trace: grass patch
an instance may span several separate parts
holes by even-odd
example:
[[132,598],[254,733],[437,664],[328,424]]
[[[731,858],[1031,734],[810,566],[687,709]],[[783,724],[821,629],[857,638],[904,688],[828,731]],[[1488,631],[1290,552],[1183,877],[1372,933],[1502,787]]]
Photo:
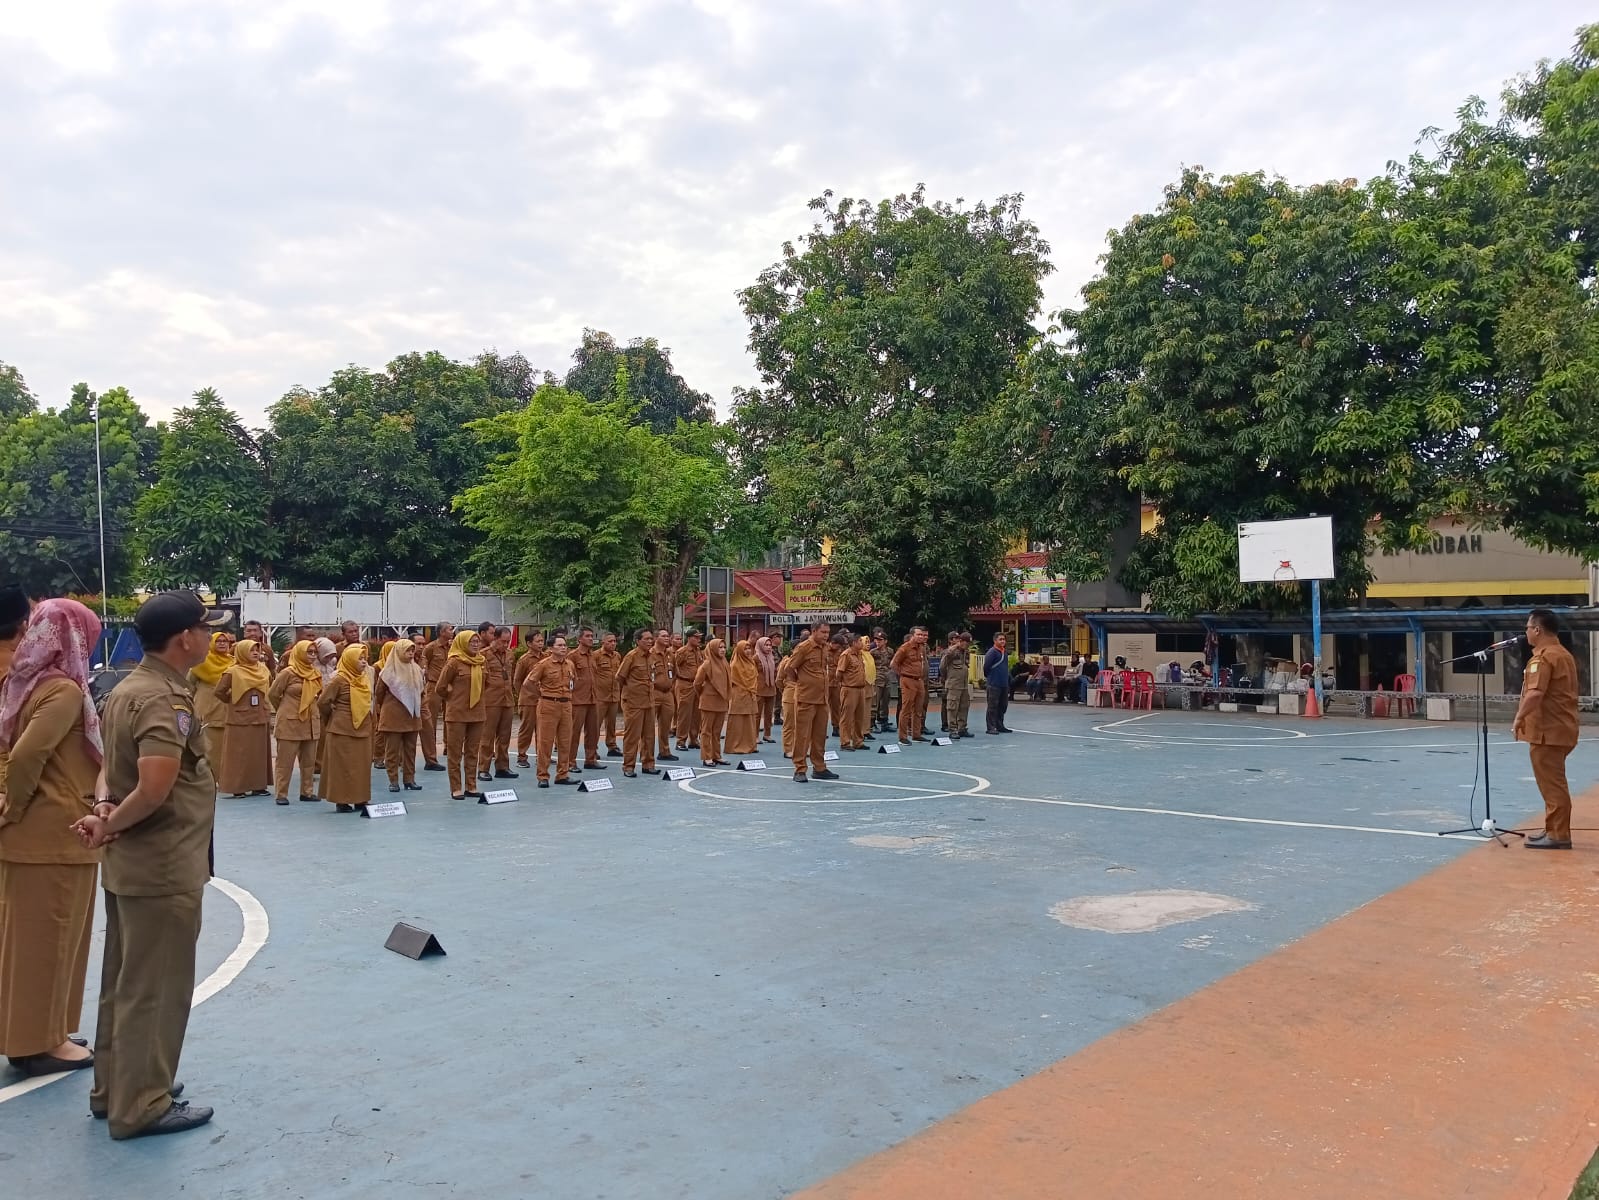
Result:
[[1599,1152],[1596,1153],[1579,1178],[1569,1200],[1599,1200]]

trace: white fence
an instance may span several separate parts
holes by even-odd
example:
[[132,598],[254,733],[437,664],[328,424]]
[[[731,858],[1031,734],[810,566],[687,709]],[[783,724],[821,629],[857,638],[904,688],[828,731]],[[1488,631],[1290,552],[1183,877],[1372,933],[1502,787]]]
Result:
[[553,625],[565,622],[567,618],[538,611],[527,596],[492,593],[466,593],[459,583],[419,583],[392,581],[381,592],[243,589],[241,621],[257,620],[269,628],[296,626],[332,627],[351,620],[364,628],[385,627],[407,629],[445,623],[470,627],[489,620],[498,625]]

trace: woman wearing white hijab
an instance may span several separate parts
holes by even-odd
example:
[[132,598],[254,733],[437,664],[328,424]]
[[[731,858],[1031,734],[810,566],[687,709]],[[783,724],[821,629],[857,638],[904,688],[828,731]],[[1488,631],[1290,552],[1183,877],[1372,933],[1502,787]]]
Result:
[[377,732],[382,745],[390,792],[400,792],[402,778],[405,790],[422,790],[415,780],[417,746],[422,724],[422,699],[425,682],[425,670],[416,660],[416,647],[409,639],[385,645],[375,689],[375,696],[379,709]]

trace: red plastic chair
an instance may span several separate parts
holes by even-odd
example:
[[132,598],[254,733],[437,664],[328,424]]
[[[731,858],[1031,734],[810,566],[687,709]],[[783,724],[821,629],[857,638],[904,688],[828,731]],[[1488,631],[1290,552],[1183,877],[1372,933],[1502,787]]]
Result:
[[1410,674],[1402,674],[1395,677],[1394,692],[1402,694],[1409,694],[1411,699],[1396,698],[1393,703],[1393,711],[1395,716],[1413,716],[1416,710],[1416,702],[1414,698],[1417,680],[1415,676]]
[[1153,673],[1146,671],[1138,671],[1133,673],[1131,684],[1128,690],[1129,698],[1128,708],[1152,710],[1153,700],[1155,690]]
[[1116,707],[1116,697],[1115,672],[1107,669],[1102,669],[1096,678],[1094,690],[1102,696],[1099,702],[1099,707]]

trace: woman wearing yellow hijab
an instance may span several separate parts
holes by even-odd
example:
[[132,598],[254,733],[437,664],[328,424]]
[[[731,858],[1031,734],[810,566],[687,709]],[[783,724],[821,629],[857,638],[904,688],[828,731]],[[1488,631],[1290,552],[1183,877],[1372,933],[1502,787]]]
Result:
[[693,682],[693,695],[700,720],[700,742],[702,765],[709,766],[727,765],[722,756],[722,737],[730,702],[730,672],[723,639],[715,638],[708,643]]
[[286,658],[286,666],[273,681],[269,695],[275,714],[276,761],[275,780],[276,804],[287,805],[289,780],[296,761],[300,769],[299,799],[316,803],[313,786],[316,752],[321,736],[321,715],[317,705],[323,685],[322,675],[317,668],[314,643],[308,639],[294,643]]
[[728,755],[752,754],[756,751],[758,728],[760,670],[753,648],[748,640],[741,640],[734,646],[734,655],[729,667],[730,686],[725,751]]
[[234,666],[235,639],[233,634],[221,630],[212,635],[209,655],[199,665],[191,669],[190,675],[195,695],[195,715],[199,717],[206,734],[207,758],[214,770],[220,765],[227,707],[216,697],[216,687],[224,672]]
[[482,641],[476,631],[462,630],[456,634],[435,688],[435,694],[444,716],[447,767],[452,799],[481,799],[482,793],[470,789],[475,785],[480,741],[487,713],[484,697],[484,667],[486,662]]
[[336,673],[324,689],[318,703],[327,735],[320,780],[320,798],[335,804],[337,813],[351,813],[370,802],[373,728],[376,722],[372,719],[373,700],[372,673],[367,664],[368,649],[364,644],[357,643],[345,646],[340,656]]
[[241,640],[235,647],[234,662],[221,676],[215,686],[215,694],[225,713],[221,757],[217,772],[217,790],[238,796],[268,795],[271,782],[270,711],[269,696],[272,675],[266,666],[264,649],[253,640]]

